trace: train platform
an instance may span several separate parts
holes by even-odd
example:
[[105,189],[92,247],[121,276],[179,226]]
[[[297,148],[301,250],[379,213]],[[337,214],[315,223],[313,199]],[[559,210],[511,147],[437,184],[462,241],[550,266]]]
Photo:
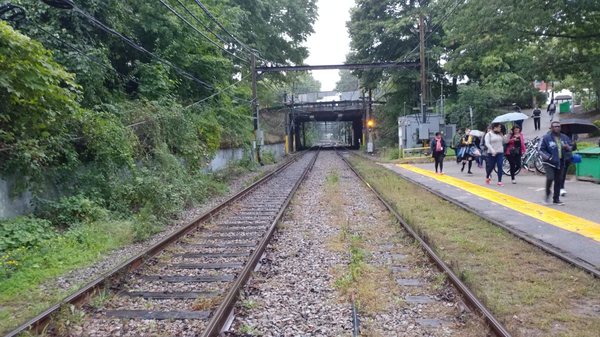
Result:
[[461,173],[461,166],[453,161],[449,160],[444,163],[444,175],[435,174],[433,163],[410,165],[406,164],[381,164],[399,175],[476,213],[496,224],[503,226],[527,240],[533,241],[585,266],[596,274],[600,274],[600,185],[576,180],[572,178],[565,183],[567,194],[561,199],[566,204],[561,206],[547,205],[543,204],[545,193],[545,176],[524,170],[516,176],[516,184],[512,184],[510,177],[503,176],[504,186],[496,186],[495,172],[490,186],[485,183],[485,168],[479,168],[473,163],[472,175],[467,174],[467,169]]

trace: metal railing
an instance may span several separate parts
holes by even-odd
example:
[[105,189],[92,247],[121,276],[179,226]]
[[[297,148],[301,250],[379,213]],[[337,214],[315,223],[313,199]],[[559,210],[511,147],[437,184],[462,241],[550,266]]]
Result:
[[401,151],[401,158],[418,158],[427,157],[431,155],[430,151],[430,147],[417,147],[415,148],[402,148]]

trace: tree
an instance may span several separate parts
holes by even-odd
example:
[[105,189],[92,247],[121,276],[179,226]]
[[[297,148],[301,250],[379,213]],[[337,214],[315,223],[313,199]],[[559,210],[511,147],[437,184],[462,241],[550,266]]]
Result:
[[52,54],[39,43],[15,31],[4,22],[0,20],[0,102],[0,171],[7,176],[18,172],[23,175],[40,176],[45,167],[56,165],[68,165],[74,162],[75,152],[70,140],[81,111],[77,102],[80,88],[75,82],[72,74],[68,73],[52,59]]
[[357,76],[353,75],[351,71],[345,70],[339,70],[340,80],[336,84],[335,90],[341,92],[348,91],[352,91],[359,90],[360,86],[360,80]]

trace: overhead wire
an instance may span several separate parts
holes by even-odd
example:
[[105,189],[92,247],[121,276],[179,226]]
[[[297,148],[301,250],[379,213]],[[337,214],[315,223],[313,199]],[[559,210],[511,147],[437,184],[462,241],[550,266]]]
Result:
[[182,0],[176,0],[177,3],[183,8],[185,12],[189,15],[197,22],[207,31],[211,33],[217,39],[225,44],[233,44],[229,41],[226,41],[226,40],[216,33],[207,25],[193,13],[191,11],[185,4],[180,1]]
[[[247,76],[244,76],[238,81],[224,88],[223,88],[209,96],[202,99],[193,103],[188,105],[189,106],[183,107],[186,109],[204,102],[212,98],[217,96],[230,89],[241,83],[249,75],[245,75]],[[233,97],[237,100],[240,101],[244,101],[248,103],[252,103],[252,101],[245,100],[237,97]]]
[[36,24],[36,27],[50,37],[55,40],[62,45],[67,47],[71,49],[80,55],[88,59],[92,62],[97,64],[113,72],[120,78],[124,81],[129,81],[140,84],[135,77],[128,77],[122,74],[115,69],[110,65],[108,65],[104,62],[97,58],[89,55],[82,50],[68,42],[62,39],[57,37],[53,34],[45,29],[39,24]]
[[238,59],[243,62],[247,63],[251,62],[249,60],[243,59],[240,57],[227,50],[221,46],[216,42],[199,30],[186,19],[179,13],[168,4],[162,0],[157,0],[164,6],[186,24],[216,47],[228,54]]
[[214,22],[228,35],[237,43],[243,48],[247,50],[250,54],[255,56],[255,57],[264,61],[269,62],[263,58],[259,55],[257,55],[257,51],[250,48],[243,43],[224,27],[218,20],[208,9],[203,3],[198,0],[194,0],[196,4],[200,7],[209,18]]
[[74,5],[73,10],[86,18],[99,28],[104,31],[108,33],[118,37],[124,41],[129,45],[135,49],[148,55],[158,60],[159,62],[168,66],[174,70],[181,76],[197,83],[208,89],[214,89],[212,85],[198,78],[186,71],[175,65],[171,62],[147,50],[119,32],[109,27],[93,16]]

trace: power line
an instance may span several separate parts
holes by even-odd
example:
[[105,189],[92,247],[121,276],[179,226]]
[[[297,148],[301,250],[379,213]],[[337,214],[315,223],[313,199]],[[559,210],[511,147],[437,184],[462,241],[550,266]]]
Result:
[[91,61],[113,72],[120,78],[124,81],[131,81],[135,83],[139,83],[135,77],[128,78],[123,74],[120,73],[110,65],[108,65],[104,62],[97,58],[89,55],[80,49],[68,42],[62,39],[55,36],[50,32],[44,29],[40,24],[36,24],[37,28],[39,29],[47,35],[58,42],[62,45],[67,47],[73,50],[80,55],[85,57]]
[[[228,90],[232,88],[242,82],[248,75],[244,76],[246,77],[243,77],[238,81],[224,88],[209,96],[191,104],[185,107],[185,109],[187,109],[191,107],[199,104],[219,95]],[[252,101],[245,100],[235,97],[234,98],[238,100],[242,100],[249,103],[252,103]]]
[[156,59],[160,62],[172,68],[179,74],[184,77],[197,83],[209,89],[215,89],[210,84],[197,78],[188,72],[184,70],[163,58],[147,50],[143,47],[137,44],[130,39],[125,36],[117,31],[107,26],[93,16],[84,11],[77,6],[73,6],[73,10],[86,18],[99,28],[104,31],[120,38],[133,48],[139,51],[149,55]]
[[250,48],[240,41],[221,24],[212,14],[204,4],[203,4],[198,0],[194,0],[198,5],[213,22],[214,22],[226,33],[243,48],[247,50],[253,55],[262,60],[267,61],[258,55],[256,55],[255,51]]
[[180,1],[182,0],[176,0],[179,5],[183,8],[185,12],[197,21],[203,28],[209,32],[216,38],[222,42],[227,45],[232,44],[230,41],[226,41],[226,40],[216,33],[201,20],[193,13],[189,10],[187,6]]
[[249,63],[249,61],[245,59],[243,59],[229,51],[225,49],[216,42],[211,39],[202,32],[199,30],[188,21],[180,14],[170,6],[162,0],[159,0],[166,8],[174,14],[181,20],[184,22],[195,31],[207,40],[212,44],[221,50],[245,63]]

